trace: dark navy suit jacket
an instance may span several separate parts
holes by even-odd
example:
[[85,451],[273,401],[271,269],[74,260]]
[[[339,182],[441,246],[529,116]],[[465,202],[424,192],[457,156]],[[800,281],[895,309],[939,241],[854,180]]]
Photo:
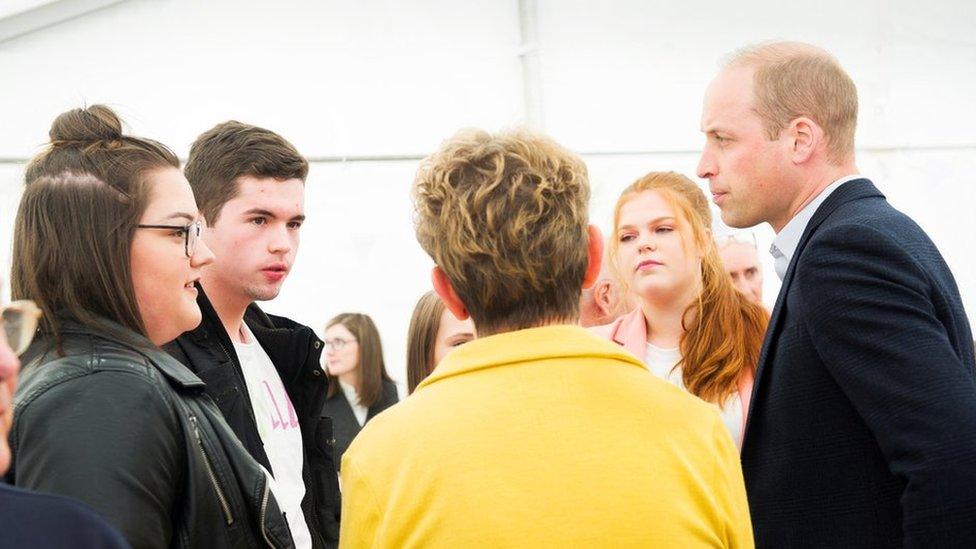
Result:
[[842,184],[823,202],[809,222],[785,275],[760,356],[741,456],[757,546],[772,548],[803,547],[976,547],[976,371],[972,335],[953,276],[934,244],[910,218],[891,207],[870,181],[861,179]]
[[0,483],[0,548],[89,549],[125,549],[131,547],[120,533],[103,520],[92,510],[80,502],[60,496],[32,492]]

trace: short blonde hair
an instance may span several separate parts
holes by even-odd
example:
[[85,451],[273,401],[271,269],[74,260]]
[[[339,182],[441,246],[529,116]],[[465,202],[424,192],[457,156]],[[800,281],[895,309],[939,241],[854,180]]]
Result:
[[837,164],[842,163],[853,156],[858,107],[857,89],[853,81],[831,54],[817,47],[799,42],[771,42],[748,47],[734,53],[726,67],[746,67],[755,69],[754,81],[755,110],[762,120],[769,139],[774,139],[795,119],[802,116],[810,117],[823,129],[827,138],[828,159]]
[[544,322],[578,318],[580,292],[588,261],[588,217],[589,185],[586,167],[580,158],[548,138],[522,130],[493,134],[478,130],[463,130],[443,143],[439,150],[421,162],[413,187],[416,235],[419,243],[445,273],[482,335],[537,326]]

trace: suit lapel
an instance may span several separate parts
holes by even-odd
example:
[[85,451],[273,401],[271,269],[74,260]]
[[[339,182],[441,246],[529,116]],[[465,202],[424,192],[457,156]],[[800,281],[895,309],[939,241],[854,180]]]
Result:
[[805,229],[802,235],[785,274],[770,320],[765,336],[758,361],[748,417],[751,418],[753,410],[757,403],[756,397],[763,373],[767,367],[770,355],[777,339],[783,315],[783,309],[794,275],[798,260],[807,243],[822,223],[841,205],[854,200],[871,197],[885,197],[868,179],[856,179],[841,185],[820,205]]

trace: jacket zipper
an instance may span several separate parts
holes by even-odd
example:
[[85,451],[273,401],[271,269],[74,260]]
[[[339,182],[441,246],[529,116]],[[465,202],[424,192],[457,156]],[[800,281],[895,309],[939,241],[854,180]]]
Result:
[[194,415],[190,415],[189,417],[198,446],[203,454],[205,467],[209,479],[216,493],[228,526],[232,525],[234,521],[228,501],[217,479],[204,446],[202,440],[199,430],[197,419]]
[[261,533],[269,547],[276,548],[278,547],[269,537],[266,527],[266,523],[267,507],[269,502],[270,490],[268,479],[266,477],[264,486],[259,518],[261,527]]

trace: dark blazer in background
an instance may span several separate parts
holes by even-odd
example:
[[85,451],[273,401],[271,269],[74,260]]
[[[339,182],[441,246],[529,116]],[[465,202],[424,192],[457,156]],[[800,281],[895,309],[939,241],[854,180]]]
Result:
[[65,497],[28,491],[0,483],[0,547],[7,549],[32,549],[36,548],[53,549],[127,549],[131,546],[119,532],[87,506],[75,500]]
[[[326,400],[322,413],[332,418],[335,442],[334,447],[336,470],[340,469],[342,456],[362,427],[359,425],[351,406],[340,388],[334,395]],[[398,402],[398,395],[395,383],[387,378],[382,381],[382,396],[379,402],[369,408],[366,419],[366,424],[376,415]]]
[[972,335],[953,276],[934,244],[910,218],[891,207],[870,181],[860,179],[843,184],[825,200],[810,220],[783,280],[760,357],[742,451],[742,461],[757,547],[976,547],[976,369]]

